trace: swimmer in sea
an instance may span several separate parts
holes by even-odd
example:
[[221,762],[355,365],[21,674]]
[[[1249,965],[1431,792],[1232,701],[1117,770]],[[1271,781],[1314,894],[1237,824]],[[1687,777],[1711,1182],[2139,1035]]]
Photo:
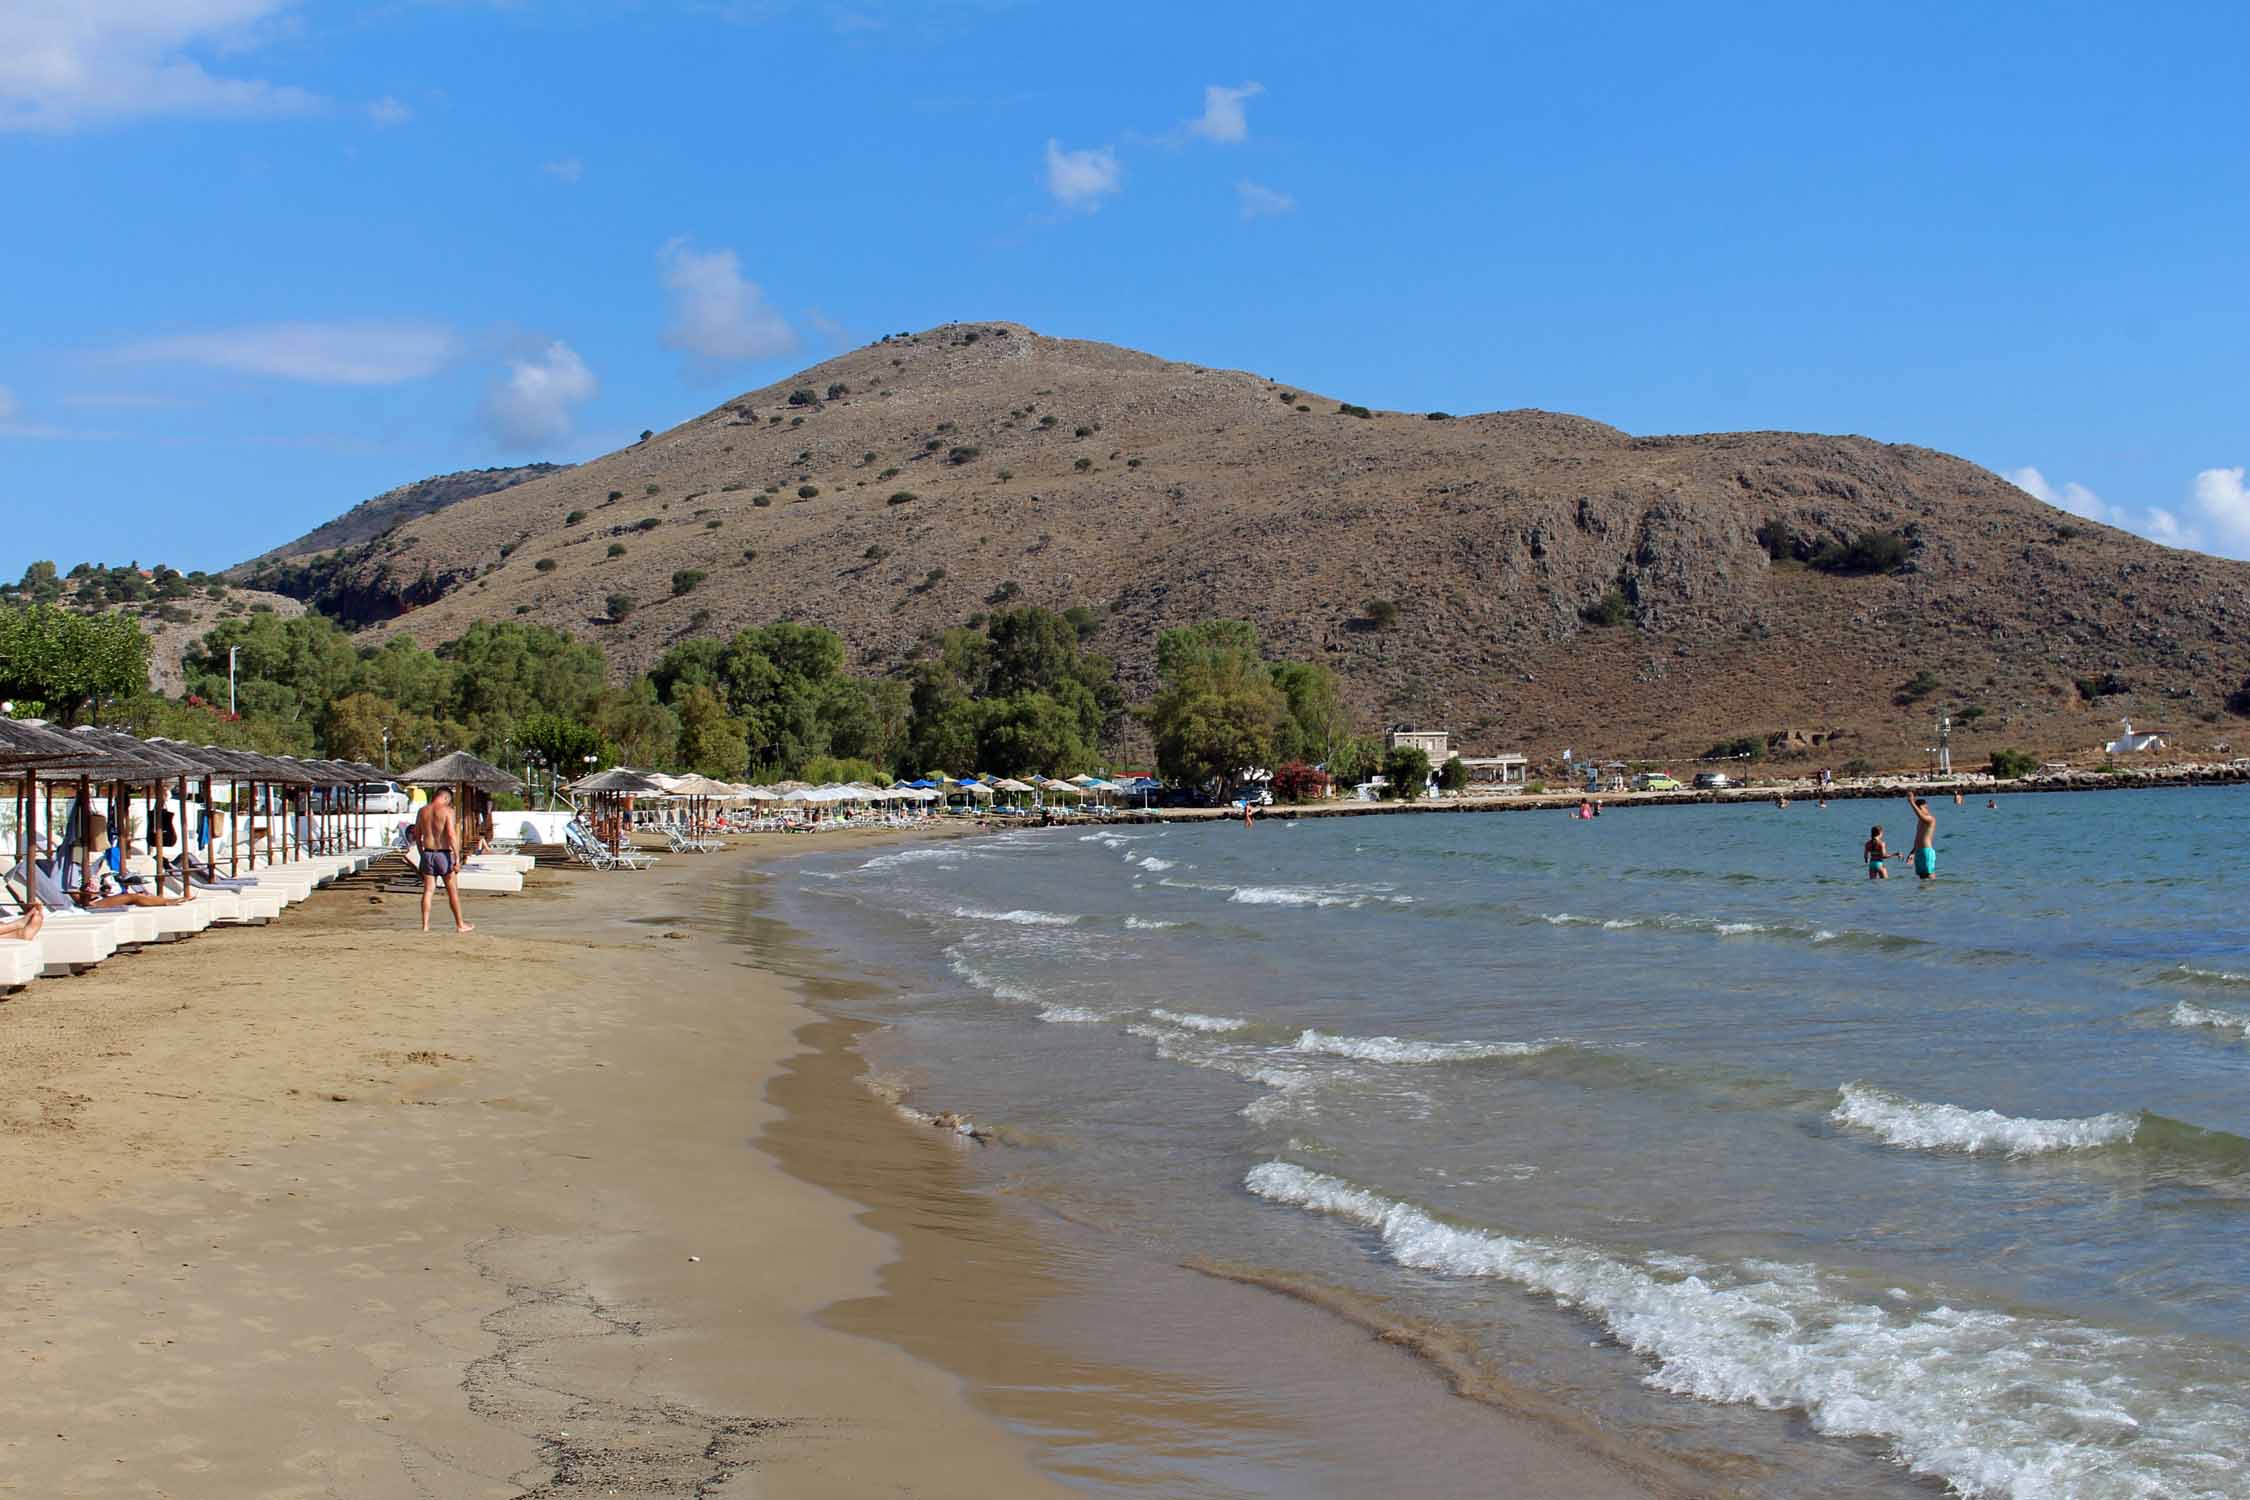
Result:
[[1887,861],[1895,857],[1887,848],[1882,825],[1875,825],[1863,848],[1868,878],[1872,880],[1888,879]]
[[1996,810],[1997,804],[1995,799],[1988,798],[1987,806],[1988,810]]
[[1918,880],[1926,881],[1933,880],[1936,873],[1937,853],[1934,847],[1935,819],[1926,802],[1913,793],[1908,791],[1907,798],[1918,822],[1912,848],[1912,863]]

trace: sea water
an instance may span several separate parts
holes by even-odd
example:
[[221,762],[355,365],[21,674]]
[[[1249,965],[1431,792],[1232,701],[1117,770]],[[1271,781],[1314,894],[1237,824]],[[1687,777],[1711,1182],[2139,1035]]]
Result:
[[908,1071],[926,1108],[957,1110],[1000,1133],[975,1166],[1156,1265],[1200,1257],[1359,1292],[1468,1337],[1494,1369],[1659,1447],[1756,1459],[1735,1481],[1752,1492],[2073,1497],[2250,1496],[2250,940],[2242,926],[2250,793],[2185,790],[1939,801],[1940,879],[1868,881],[1858,850],[1875,820],[1902,846],[1913,824],[1904,802],[1617,809],[1591,822],[1554,812],[1060,829],[793,862],[773,885],[779,913],[894,976],[896,998],[874,1004],[876,1064]]

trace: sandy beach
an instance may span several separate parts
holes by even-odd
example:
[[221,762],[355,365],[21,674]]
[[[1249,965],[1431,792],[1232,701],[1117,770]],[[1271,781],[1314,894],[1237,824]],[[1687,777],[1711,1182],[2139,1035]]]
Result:
[[[635,876],[553,872],[518,897],[477,902],[474,936],[412,933],[412,897],[360,883],[323,891],[268,929],[216,932],[33,987],[0,1007],[0,1250],[12,1272],[0,1304],[0,1492],[30,1496],[499,1497],[567,1495],[1036,1496],[1120,1476],[1104,1457],[1148,1435],[1278,1421],[1203,1384],[1049,1353],[1030,1330],[1055,1276],[1024,1220],[962,1190],[959,1139],[911,1125],[860,1082],[854,1027],[814,1010],[830,965],[741,907],[739,872],[809,841],[780,840]],[[1432,1420],[1470,1423],[1543,1494],[1631,1495],[1650,1478],[1531,1422],[1450,1400],[1435,1368],[1426,1379]],[[1340,1392],[1361,1364],[1408,1362],[1406,1347],[1297,1303],[1181,1271],[1220,1297],[1251,1300],[1336,1364]]]

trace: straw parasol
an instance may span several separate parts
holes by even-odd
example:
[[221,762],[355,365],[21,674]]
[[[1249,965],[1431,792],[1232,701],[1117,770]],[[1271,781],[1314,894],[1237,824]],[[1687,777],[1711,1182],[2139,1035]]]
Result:
[[[489,805],[493,794],[521,792],[522,784],[517,777],[468,752],[456,750],[393,778],[403,784],[458,788],[457,801],[473,805],[470,823],[475,838],[482,839],[489,824]],[[460,824],[456,823],[456,857],[462,854]]]

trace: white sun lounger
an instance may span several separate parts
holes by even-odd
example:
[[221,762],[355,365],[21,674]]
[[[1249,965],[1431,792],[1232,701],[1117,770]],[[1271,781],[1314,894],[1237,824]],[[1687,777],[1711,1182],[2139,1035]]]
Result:
[[21,988],[43,974],[46,962],[40,937],[28,939],[0,938],[0,992]]

